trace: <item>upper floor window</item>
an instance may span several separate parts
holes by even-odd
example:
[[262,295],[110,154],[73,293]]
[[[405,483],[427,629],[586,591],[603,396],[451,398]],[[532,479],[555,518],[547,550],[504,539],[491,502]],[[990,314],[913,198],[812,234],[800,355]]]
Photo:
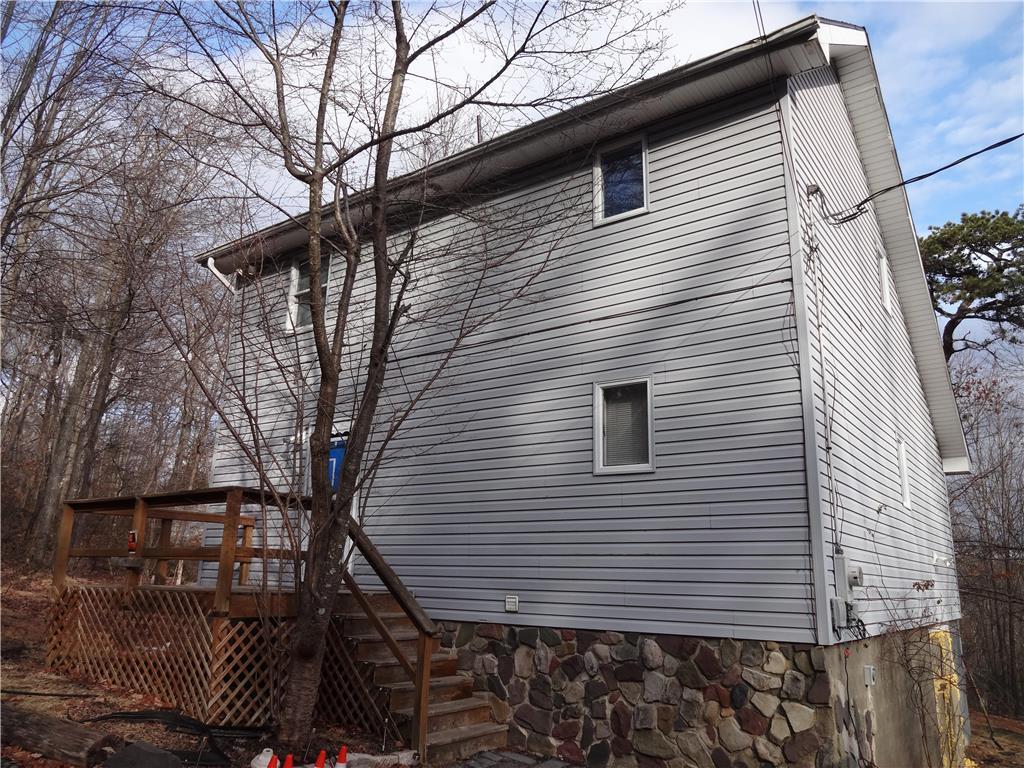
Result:
[[879,284],[880,298],[881,303],[886,312],[892,312],[892,301],[890,279],[888,263],[885,253],[879,248],[876,252]]
[[654,470],[652,386],[650,377],[595,385],[594,393],[594,474],[640,472],[649,472]]
[[600,152],[595,159],[594,172],[595,206],[595,222],[602,222],[647,211],[647,146],[645,137],[612,146]]
[[[310,278],[310,268],[308,258],[297,259],[292,264],[291,285],[289,308],[289,322],[292,330],[299,330],[311,326],[312,320]],[[325,257],[321,257],[321,299],[326,302],[328,280],[330,271],[330,260]]]

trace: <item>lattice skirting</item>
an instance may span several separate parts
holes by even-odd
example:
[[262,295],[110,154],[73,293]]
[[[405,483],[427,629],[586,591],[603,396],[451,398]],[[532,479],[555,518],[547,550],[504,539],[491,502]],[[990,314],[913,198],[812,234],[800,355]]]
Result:
[[[125,590],[99,586],[67,586],[53,602],[48,631],[47,664],[53,671],[76,674],[139,692],[155,694],[175,708],[212,725],[263,726],[276,722],[288,668],[288,642],[293,623],[290,619],[228,619],[207,617],[194,594],[184,590]],[[317,713],[319,721],[353,726],[383,739],[398,738],[397,727],[389,716],[385,693],[372,684],[373,666],[356,660],[355,643],[344,637],[340,619],[332,622],[327,641]]]

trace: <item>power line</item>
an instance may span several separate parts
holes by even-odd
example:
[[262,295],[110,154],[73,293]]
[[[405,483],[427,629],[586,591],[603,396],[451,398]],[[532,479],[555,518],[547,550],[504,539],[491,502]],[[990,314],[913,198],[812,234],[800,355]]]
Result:
[[[830,224],[837,225],[852,221],[864,214],[867,210],[866,205],[875,199],[887,193],[920,181],[924,180],[982,154],[1009,144],[1024,137],[1024,132],[1005,138],[988,146],[959,158],[937,169],[910,178],[877,191],[855,204],[845,209],[835,213],[822,212]],[[808,188],[808,195],[818,194],[824,196],[819,187]]]

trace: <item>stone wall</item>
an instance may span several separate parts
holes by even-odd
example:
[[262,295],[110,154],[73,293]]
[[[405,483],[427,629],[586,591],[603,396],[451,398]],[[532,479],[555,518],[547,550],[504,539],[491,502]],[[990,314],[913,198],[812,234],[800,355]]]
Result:
[[[830,649],[775,643],[481,624],[445,623],[442,645],[458,655],[460,670],[473,676],[476,690],[489,692],[496,718],[510,725],[509,745],[596,768],[759,768],[766,766],[838,766],[851,761],[839,759],[839,737],[848,716],[841,706],[834,713]],[[871,731],[868,727],[865,747],[870,751]]]

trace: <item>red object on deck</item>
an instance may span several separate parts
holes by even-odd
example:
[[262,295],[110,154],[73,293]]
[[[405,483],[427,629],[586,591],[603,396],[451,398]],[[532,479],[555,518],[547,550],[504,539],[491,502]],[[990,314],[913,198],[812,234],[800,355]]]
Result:
[[128,531],[128,549],[129,553],[134,554],[137,548],[137,531],[133,529]]

